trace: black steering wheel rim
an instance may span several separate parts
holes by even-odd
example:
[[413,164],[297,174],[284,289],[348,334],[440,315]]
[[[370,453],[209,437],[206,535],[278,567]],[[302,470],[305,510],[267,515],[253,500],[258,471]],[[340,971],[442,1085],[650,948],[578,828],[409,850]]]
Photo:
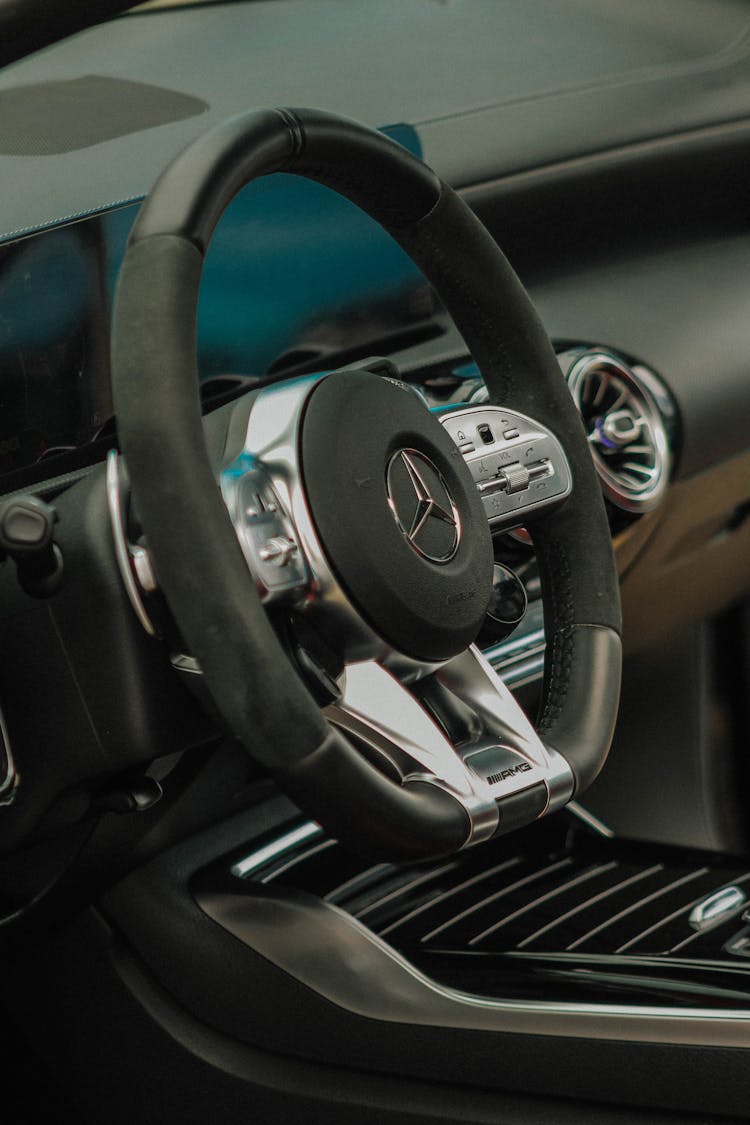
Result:
[[602,497],[582,427],[549,341],[526,293],[498,246],[461,199],[421,162],[382,135],[340,117],[312,110],[268,110],[241,116],[211,130],[177,157],[155,185],[133,228],[119,280],[113,327],[112,368],[119,437],[128,462],[133,493],[162,589],[230,732],[270,769],[293,796],[340,835],[356,839],[360,826],[358,789],[380,812],[373,849],[406,856],[454,850],[465,842],[465,826],[440,791],[419,783],[400,787],[367,764],[327,722],[289,665],[257,596],[205,451],[199,398],[196,356],[196,307],[204,255],[218,219],[234,195],[250,180],[277,171],[293,172],[321,182],[358,204],[396,239],[434,285],[483,374],[492,401],[510,405],[539,420],[564,443],[573,476],[573,493],[564,505],[531,527],[540,561],[548,644],[539,733],[569,762],[579,793],[597,774],[610,745],[619,695],[620,657],[619,589]]

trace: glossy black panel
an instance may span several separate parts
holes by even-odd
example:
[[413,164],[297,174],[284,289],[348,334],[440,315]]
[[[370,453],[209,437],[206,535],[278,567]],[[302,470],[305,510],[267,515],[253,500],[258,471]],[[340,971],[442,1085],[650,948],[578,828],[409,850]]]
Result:
[[[252,880],[302,889],[320,896],[351,913],[433,979],[474,994],[502,998],[723,1008],[745,1007],[750,1004],[750,926],[742,919],[750,898],[750,864],[696,852],[615,842],[567,830],[567,813],[552,819],[543,831],[527,832],[441,862],[404,866],[357,867],[339,845],[320,834],[253,873]],[[734,904],[701,926],[693,919],[696,908],[722,889],[733,888]]]

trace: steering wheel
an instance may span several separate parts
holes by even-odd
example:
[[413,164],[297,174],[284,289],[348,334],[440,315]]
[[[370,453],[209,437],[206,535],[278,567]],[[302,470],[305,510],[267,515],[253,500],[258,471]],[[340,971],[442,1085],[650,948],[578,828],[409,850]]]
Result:
[[[618,704],[621,660],[619,591],[607,519],[585,434],[546,334],[522,285],[492,238],[464,202],[423,163],[384,136],[350,120],[319,111],[279,109],[241,115],[209,131],[181,153],[163,173],[138,214],[120,274],[114,312],[112,365],[118,429],[136,505],[160,588],[226,727],[296,802],[341,840],[381,858],[412,858],[454,852],[557,809],[594,779],[608,752]],[[219,217],[239,189],[255,178],[282,170],[317,180],[352,200],[391,234],[432,283],[481,370],[491,404],[436,415],[405,385],[362,368],[290,380],[247,395],[213,427],[210,451],[200,410],[196,353],[196,309],[204,255]],[[541,572],[547,642],[542,705],[536,730],[474,645],[491,595],[493,558],[490,528],[521,524],[532,532]],[[272,620],[293,619],[340,662],[331,675],[303,641],[296,667]],[[482,426],[489,426],[489,445],[476,438]]]

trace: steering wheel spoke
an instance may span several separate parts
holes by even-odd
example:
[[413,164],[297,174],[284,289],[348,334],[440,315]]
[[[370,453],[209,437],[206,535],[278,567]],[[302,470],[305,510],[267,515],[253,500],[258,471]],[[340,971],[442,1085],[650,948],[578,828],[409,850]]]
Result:
[[[462,804],[472,827],[465,845],[475,844],[564,805],[573,793],[573,775],[564,757],[544,745],[517,701],[474,645],[437,668],[419,682],[420,695],[376,660],[349,664],[340,678],[341,697],[324,710],[328,720],[352,739],[366,754],[404,785],[417,780],[443,788]],[[447,734],[447,725],[460,732],[455,743]]]
[[541,815],[559,808],[571,798],[574,786],[573,774],[566,760],[553,748],[546,746],[514,696],[477,647],[473,645],[436,671],[436,680],[476,718],[475,735],[462,746],[461,755],[468,767],[489,785],[494,799],[501,802],[507,797],[541,784],[546,790],[546,799]]
[[417,781],[437,786],[447,791],[462,804],[471,826],[466,844],[475,844],[490,838],[496,833],[499,821],[498,809],[489,784],[466,764],[444,732],[418,699],[387,669],[374,660],[348,665],[341,678],[342,698],[325,709],[328,720],[364,748],[365,753],[377,760],[404,785]]

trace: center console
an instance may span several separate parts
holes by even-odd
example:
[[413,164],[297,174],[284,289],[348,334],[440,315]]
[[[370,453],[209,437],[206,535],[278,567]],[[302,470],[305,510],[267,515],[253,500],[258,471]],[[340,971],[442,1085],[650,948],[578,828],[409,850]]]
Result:
[[[228,865],[232,882],[221,881],[229,895],[306,895],[361,928],[434,983],[477,998],[585,1005],[625,1005],[715,1011],[750,1007],[750,865],[745,861],[619,842],[599,835],[563,816],[546,831],[527,832],[441,861],[409,866],[358,862],[308,820],[294,824]],[[196,882],[197,901],[220,921],[220,897],[210,875]]]

